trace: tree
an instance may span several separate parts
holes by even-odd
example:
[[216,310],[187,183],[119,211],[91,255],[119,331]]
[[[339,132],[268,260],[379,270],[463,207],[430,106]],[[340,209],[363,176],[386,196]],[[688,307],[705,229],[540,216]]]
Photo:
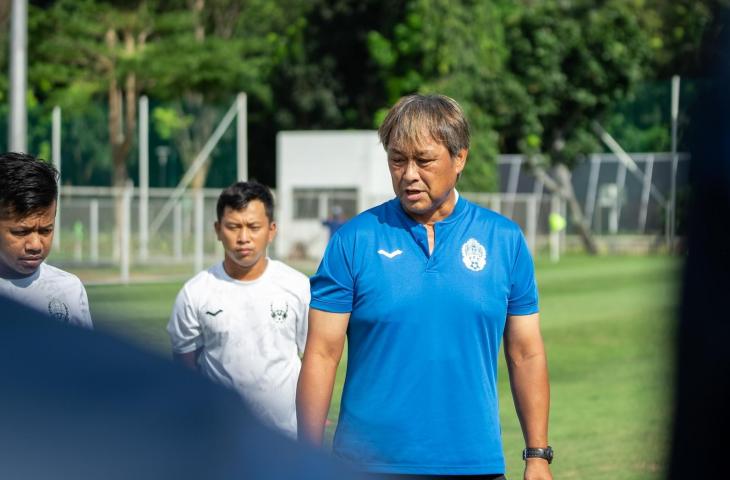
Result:
[[[188,11],[191,21],[187,35],[179,35],[171,41],[152,46],[143,71],[149,87],[147,91],[157,99],[167,101],[165,106],[156,108],[153,113],[158,133],[174,142],[185,168],[189,167],[213,131],[219,118],[217,109],[210,106],[231,100],[237,92],[246,91],[250,102],[260,110],[271,104],[271,93],[268,80],[283,39],[277,32],[297,13],[297,8],[287,9],[288,2],[266,2],[259,0],[244,3],[228,0],[195,0],[183,5]],[[210,161],[198,173],[191,184],[195,189],[204,186]],[[171,8],[179,7],[176,2],[169,2]],[[178,55],[180,51],[187,52],[183,58]]]

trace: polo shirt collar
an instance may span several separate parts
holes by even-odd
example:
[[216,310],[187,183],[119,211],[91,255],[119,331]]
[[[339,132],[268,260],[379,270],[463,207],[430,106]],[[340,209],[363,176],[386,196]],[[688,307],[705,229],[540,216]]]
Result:
[[[450,224],[458,220],[463,215],[467,208],[467,201],[460,196],[459,192],[455,188],[456,200],[454,208],[450,214],[445,218],[437,222],[436,225],[441,225]],[[398,197],[395,197],[391,202],[395,210],[398,214],[411,228],[422,225],[407,214],[403,208]]]

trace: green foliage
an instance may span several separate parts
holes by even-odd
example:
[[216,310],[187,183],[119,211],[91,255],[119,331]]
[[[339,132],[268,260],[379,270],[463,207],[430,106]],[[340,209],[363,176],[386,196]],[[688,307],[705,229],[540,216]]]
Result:
[[[418,0],[409,2],[403,21],[395,25],[388,35],[373,31],[368,36],[370,53],[377,64],[387,92],[387,105],[392,105],[400,96],[417,91],[424,93],[439,92],[455,98],[464,109],[472,127],[472,140],[468,165],[460,182],[461,189],[480,191],[494,189],[496,184],[494,161],[498,152],[498,136],[495,126],[495,117],[487,108],[504,67],[504,62],[507,55],[501,18],[505,8],[498,2],[481,2],[434,0]],[[378,124],[387,109],[380,109],[374,118]]]
[[572,163],[579,155],[601,148],[591,131],[590,123],[600,118],[612,104],[626,95],[644,75],[646,62],[649,55],[647,35],[640,27],[630,6],[624,1],[608,1],[596,6],[591,2],[573,2],[545,1],[508,18],[506,38],[511,47],[508,63],[510,89],[506,93],[507,103],[501,105],[500,129],[505,147],[529,153],[548,153],[553,162]]
[[167,107],[155,107],[152,111],[152,116],[154,128],[161,139],[166,140],[172,139],[173,135],[189,127],[193,123],[193,118],[189,115],[179,116],[177,110]]
[[[571,164],[578,155],[601,148],[589,126],[592,120],[601,120],[621,141],[639,148],[663,148],[667,140],[661,125],[664,113],[649,104],[658,97],[636,86],[666,79],[671,73],[692,74],[703,63],[702,41],[722,28],[715,11],[730,6],[730,0],[519,0],[313,0],[307,3],[296,0],[206,0],[199,12],[189,0],[51,0],[29,9],[29,85],[40,105],[33,108],[36,150],[44,151],[51,105],[63,107],[64,133],[78,132],[82,140],[73,142],[75,164],[83,165],[82,178],[99,180],[111,165],[106,106],[110,81],[123,82],[134,73],[134,90],[164,104],[156,117],[157,134],[174,144],[181,159],[184,140],[205,134],[212,119],[201,106],[227,104],[240,90],[248,93],[251,168],[253,175],[272,184],[276,132],[283,129],[377,128],[389,107],[401,96],[413,92],[443,92],[461,102],[473,127],[473,144],[461,188],[488,190],[496,187],[494,160],[499,152],[543,153],[553,162]],[[7,28],[0,30],[0,68],[7,70]],[[0,117],[7,100],[7,76],[0,76]],[[634,116],[628,104],[632,97],[647,113]],[[8,27],[7,9],[0,8],[0,23]],[[106,36],[116,31],[116,43],[111,47]],[[136,47],[125,48],[126,32]]]

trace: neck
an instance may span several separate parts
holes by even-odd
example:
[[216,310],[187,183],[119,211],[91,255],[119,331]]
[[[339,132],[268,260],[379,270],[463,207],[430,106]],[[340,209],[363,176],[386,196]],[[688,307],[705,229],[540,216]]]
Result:
[[419,214],[410,212],[406,212],[409,216],[419,223],[427,226],[432,225],[448,217],[453,211],[455,207],[457,199],[456,193],[454,189],[452,189],[442,202],[433,210]]
[[0,279],[12,280],[16,280],[31,277],[40,269],[40,265],[37,269],[30,273],[26,274],[21,273],[11,269],[0,268]]
[[255,280],[261,277],[265,271],[268,264],[268,258],[263,257],[253,265],[246,267],[238,264],[227,257],[224,259],[223,266],[227,275],[236,280],[247,281]]

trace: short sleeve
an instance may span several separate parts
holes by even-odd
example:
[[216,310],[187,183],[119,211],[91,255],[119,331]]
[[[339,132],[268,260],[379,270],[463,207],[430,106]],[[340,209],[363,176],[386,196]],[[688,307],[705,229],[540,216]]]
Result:
[[79,281],[80,292],[79,299],[79,313],[80,317],[78,320],[80,325],[85,328],[93,329],[93,325],[90,313],[90,309],[87,294],[83,284]]
[[306,343],[308,327],[308,316],[309,304],[311,297],[308,281],[302,290],[302,299],[297,314],[297,319],[295,340],[297,345],[297,350],[299,355],[303,355]]
[[201,333],[201,328],[196,309],[190,300],[185,287],[182,288],[176,299],[172,314],[167,326],[167,331],[170,337],[172,349],[175,353],[189,353],[203,347],[203,339]]
[[534,270],[534,264],[524,237],[521,232],[518,235],[511,278],[511,286],[508,304],[507,315],[530,315],[538,312],[538,296]]
[[348,256],[348,250],[345,246],[343,238],[339,231],[331,238],[316,274],[310,279],[311,289],[311,299],[310,306],[319,310],[335,313],[347,313],[352,312],[354,283],[351,267],[351,260]]

